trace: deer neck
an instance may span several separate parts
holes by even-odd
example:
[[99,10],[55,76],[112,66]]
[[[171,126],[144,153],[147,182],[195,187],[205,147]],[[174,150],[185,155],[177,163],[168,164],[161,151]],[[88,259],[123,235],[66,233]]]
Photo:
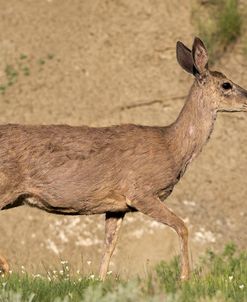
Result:
[[214,124],[216,117],[216,111],[210,108],[210,101],[204,91],[199,85],[196,80],[190,91],[188,98],[177,119],[171,126],[171,130],[172,135],[171,140],[171,146],[173,146],[174,150],[172,150],[175,157],[175,161],[176,165],[182,167],[186,167],[201,151],[203,147],[209,139],[211,134],[213,130]]

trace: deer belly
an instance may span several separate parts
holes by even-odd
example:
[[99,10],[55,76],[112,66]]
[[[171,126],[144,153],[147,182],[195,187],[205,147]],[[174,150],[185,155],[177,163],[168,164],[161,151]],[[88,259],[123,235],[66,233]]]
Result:
[[105,196],[101,198],[98,195],[97,198],[93,198],[84,202],[83,203],[81,209],[81,214],[102,214],[108,212],[126,212],[130,211],[130,209],[124,196],[115,192],[111,192]]
[[37,196],[32,196],[25,198],[24,203],[25,204],[32,207],[35,207],[48,212],[50,213],[66,215],[75,215],[80,214],[78,210],[79,209],[74,208],[71,206],[66,206],[66,204],[62,206],[59,206],[52,203],[47,200],[44,200],[40,198]]
[[43,192],[39,195],[31,195],[25,198],[24,204],[44,210],[51,213],[66,215],[81,215],[102,214],[108,212],[124,212],[131,211],[126,201],[126,198],[123,196],[114,192],[111,192],[103,196],[99,195],[88,197],[90,196],[79,196],[69,199],[60,195],[58,199],[54,196]]

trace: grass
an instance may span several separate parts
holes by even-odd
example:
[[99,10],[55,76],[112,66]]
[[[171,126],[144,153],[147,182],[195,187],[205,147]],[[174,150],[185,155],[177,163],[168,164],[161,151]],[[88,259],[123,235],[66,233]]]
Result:
[[22,301],[34,302],[39,301],[46,302],[51,301],[60,302],[64,301],[108,302],[115,301],[119,302],[142,301],[156,302],[157,301],[180,302],[235,301],[242,302],[247,300],[247,252],[238,253],[234,244],[230,244],[225,247],[223,252],[219,254],[208,252],[201,260],[199,265],[195,268],[189,281],[182,283],[179,280],[179,262],[177,258],[173,259],[170,263],[161,262],[153,270],[146,279],[142,279],[137,277],[130,280],[123,280],[109,276],[105,282],[101,282],[93,276],[83,278],[78,275],[71,275],[67,264],[63,265],[62,270],[47,272],[47,276],[30,276],[26,273],[18,274],[12,273],[11,275],[1,277],[0,282],[0,302],[13,301],[17,302]]
[[199,36],[204,40],[208,48],[211,62],[212,63],[219,59],[229,46],[233,44],[238,38],[241,35],[243,22],[243,18],[239,8],[237,0],[219,0],[217,1],[213,0],[209,0],[206,5],[203,5],[203,7],[197,7],[197,9],[193,11],[193,17],[196,21],[198,28],[199,32]]

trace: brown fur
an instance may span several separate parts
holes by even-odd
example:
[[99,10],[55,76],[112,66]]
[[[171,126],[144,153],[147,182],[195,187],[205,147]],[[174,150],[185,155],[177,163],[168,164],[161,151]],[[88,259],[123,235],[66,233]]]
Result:
[[[167,208],[161,201],[165,200],[171,193],[174,187],[184,173],[188,165],[200,152],[212,132],[218,110],[247,110],[246,91],[235,84],[232,94],[221,90],[222,81],[229,81],[221,74],[209,72],[207,68],[207,54],[203,44],[195,40],[193,48],[197,52],[195,56],[196,65],[191,66],[194,62],[189,49],[183,49],[182,42],[179,47],[178,60],[182,67],[197,76],[188,98],[176,122],[167,127],[153,127],[134,125],[122,125],[103,128],[75,127],[64,125],[36,126],[12,125],[0,125],[0,209],[6,209],[25,204],[45,210],[52,213],[73,215],[106,214],[106,231],[105,252],[101,266],[100,275],[103,280],[106,274],[109,262],[117,240],[118,231],[125,213],[132,211],[140,211],[175,229],[181,239],[182,261],[181,278],[188,279],[189,271],[188,248],[188,231],[183,221]],[[179,56],[183,56],[185,50],[185,55],[181,61]]]

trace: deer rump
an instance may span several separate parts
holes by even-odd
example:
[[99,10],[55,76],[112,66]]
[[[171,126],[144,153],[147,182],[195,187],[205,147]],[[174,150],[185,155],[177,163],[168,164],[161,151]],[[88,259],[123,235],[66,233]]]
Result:
[[[178,172],[174,172],[169,164],[164,147],[164,128],[130,125],[125,125],[102,128],[78,127],[73,127],[65,125],[37,126],[10,125],[0,126],[0,209],[6,209],[26,204],[57,214],[98,214],[108,212],[123,212],[134,211],[130,201],[136,195],[141,196],[141,192],[152,192],[163,199],[171,193],[173,186],[177,181]],[[164,184],[164,179],[170,180]]]

